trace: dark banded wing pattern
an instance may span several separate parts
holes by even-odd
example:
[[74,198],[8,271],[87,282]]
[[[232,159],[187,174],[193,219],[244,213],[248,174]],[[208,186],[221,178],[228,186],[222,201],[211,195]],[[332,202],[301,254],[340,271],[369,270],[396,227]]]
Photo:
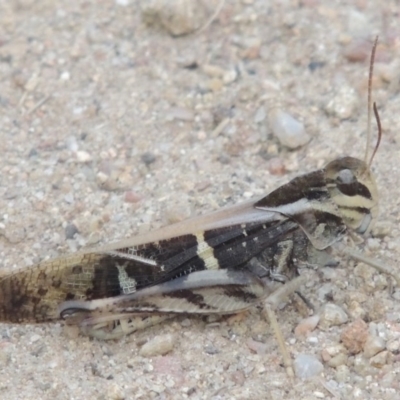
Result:
[[70,323],[79,324],[85,334],[107,340],[116,338],[159,322],[159,319],[178,314],[232,314],[248,309],[267,297],[271,292],[262,280],[250,272],[220,269],[198,271],[164,283],[140,290],[133,294],[104,299],[89,301],[68,301],[63,303],[60,308],[60,315]]
[[60,306],[60,313],[64,318],[77,310],[91,312],[96,311],[98,315],[106,315],[110,313],[171,313],[175,314],[188,313],[201,314],[220,313],[224,314],[245,310],[267,295],[268,291],[261,279],[250,272],[225,270],[220,269],[215,271],[205,270],[196,272],[150,287],[143,289],[129,295],[123,295],[112,298],[108,298],[89,301],[67,301]]
[[296,229],[298,225],[291,220],[279,218],[271,222],[243,224],[211,230],[194,234],[189,234],[130,247],[77,255],[43,263],[31,269],[29,274],[26,270],[3,278],[0,282],[0,319],[17,322],[28,321],[43,321],[59,318],[58,305],[66,301],[77,300],[88,301],[136,293],[147,287],[153,286],[191,274],[197,271],[225,269],[240,270],[252,258]]

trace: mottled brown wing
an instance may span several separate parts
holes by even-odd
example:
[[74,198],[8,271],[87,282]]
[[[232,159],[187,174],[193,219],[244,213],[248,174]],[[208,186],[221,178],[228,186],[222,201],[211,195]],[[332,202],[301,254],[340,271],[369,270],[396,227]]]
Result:
[[[19,322],[40,322],[59,318],[58,307],[60,303],[70,300],[91,300],[117,296],[132,293],[143,288],[199,270],[220,266],[214,264],[212,249],[216,248],[224,263],[223,268],[239,266],[267,245],[293,226],[280,226],[286,219],[275,214],[253,209],[250,202],[204,216],[195,218],[186,222],[164,228],[158,231],[95,250],[75,254],[44,262],[32,267],[13,272],[3,273],[0,283],[0,319],[4,321]],[[233,257],[247,240],[249,244],[248,251],[239,258]],[[252,234],[248,235],[242,224],[247,220],[251,221]],[[268,229],[263,228],[263,222],[271,221],[272,225],[267,224]],[[256,246],[253,239],[261,236]],[[201,237],[208,228],[207,238]],[[234,222],[239,223],[235,228],[230,225]]]

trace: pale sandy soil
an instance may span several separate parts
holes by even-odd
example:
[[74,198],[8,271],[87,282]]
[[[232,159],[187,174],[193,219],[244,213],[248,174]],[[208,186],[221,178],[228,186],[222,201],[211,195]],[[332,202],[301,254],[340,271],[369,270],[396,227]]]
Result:
[[[373,166],[381,195],[380,221],[386,229],[385,236],[369,240],[362,249],[373,257],[388,257],[391,266],[398,269],[400,183],[398,162],[400,155],[399,137],[400,7],[398,1],[298,1],[228,0],[214,22],[200,34],[174,38],[161,29],[143,24],[140,1],[57,1],[7,0],[0,2],[0,243],[1,268],[20,268],[86,246],[110,242],[190,216],[266,193],[294,176],[323,166],[328,160],[346,154],[362,157],[365,145],[367,61],[351,62],[344,54],[351,40],[380,37],[374,93],[380,112],[385,135]],[[343,261],[335,273],[325,273],[302,290],[317,308],[327,301],[322,293],[330,292],[332,301],[348,312],[350,324],[360,313],[371,330],[385,339],[387,356],[380,368],[372,367],[367,357],[345,353],[341,367],[333,368],[323,361],[323,373],[310,380],[289,382],[281,363],[281,356],[268,325],[256,309],[239,321],[222,321],[219,326],[208,327],[204,319],[179,319],[116,342],[101,342],[83,337],[57,323],[35,326],[0,324],[0,398],[5,399],[325,399],[335,398],[327,385],[342,399],[400,399],[399,337],[400,333],[400,296],[397,289],[391,298],[386,277],[364,267]],[[302,318],[291,303],[278,314],[292,357],[304,352],[321,358],[327,348],[338,345],[345,325],[322,329],[318,327],[306,338],[295,337],[293,330]],[[296,151],[285,150],[271,137],[265,115],[271,104],[278,105],[302,121],[313,140]],[[144,358],[137,353],[141,343],[168,332],[176,338],[174,349],[165,357]],[[276,176],[269,160],[277,156],[287,172]],[[80,233],[66,241],[73,224]],[[227,117],[226,127],[220,132],[214,130]],[[329,101],[336,101],[336,114],[330,111]]]

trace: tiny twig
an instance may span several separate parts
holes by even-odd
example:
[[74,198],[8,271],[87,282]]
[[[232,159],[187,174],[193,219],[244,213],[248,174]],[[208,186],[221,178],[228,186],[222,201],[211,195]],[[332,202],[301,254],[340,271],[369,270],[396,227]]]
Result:
[[220,2],[213,13],[210,17],[201,27],[196,30],[195,34],[197,35],[204,31],[204,30],[208,28],[218,15],[222,9],[225,3],[225,0],[221,0]]
[[31,109],[26,112],[26,115],[29,115],[36,111],[39,108],[50,99],[51,95],[47,95],[37,102]]

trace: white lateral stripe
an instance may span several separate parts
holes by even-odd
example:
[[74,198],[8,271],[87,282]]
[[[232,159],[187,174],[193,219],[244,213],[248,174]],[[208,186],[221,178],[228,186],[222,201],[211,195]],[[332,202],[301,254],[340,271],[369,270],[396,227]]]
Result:
[[275,207],[257,207],[257,209],[273,212],[280,213],[280,214],[289,216],[304,212],[305,211],[309,210],[311,207],[310,203],[307,199],[303,198],[293,203],[289,203],[281,206]]
[[108,251],[104,253],[107,254],[111,256],[120,257],[124,259],[137,261],[141,263],[149,265],[156,266],[158,265],[156,261],[139,256],[134,254],[122,252],[120,252],[118,250],[114,251]]
[[204,262],[207,269],[214,270],[219,269],[219,263],[217,259],[215,258],[214,253],[214,249],[210,246],[207,243],[204,238],[204,233],[202,232],[196,234],[197,242],[198,243],[197,254]]

